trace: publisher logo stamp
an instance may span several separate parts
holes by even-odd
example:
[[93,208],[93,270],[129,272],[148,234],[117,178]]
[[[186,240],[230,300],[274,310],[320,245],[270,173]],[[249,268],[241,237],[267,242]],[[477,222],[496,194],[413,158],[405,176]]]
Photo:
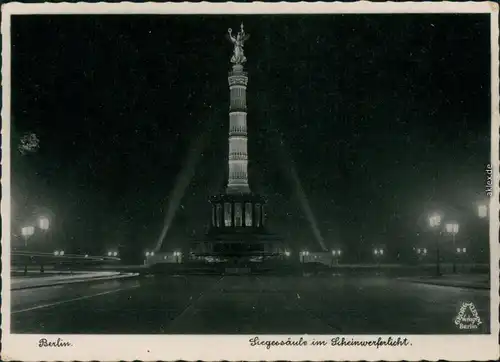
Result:
[[454,320],[455,325],[460,329],[469,330],[473,329],[477,329],[482,323],[474,304],[471,302],[463,302],[458,314]]

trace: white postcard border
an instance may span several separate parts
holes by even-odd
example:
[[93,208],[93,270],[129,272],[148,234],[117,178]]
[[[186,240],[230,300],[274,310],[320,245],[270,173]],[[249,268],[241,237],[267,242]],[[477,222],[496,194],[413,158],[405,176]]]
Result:
[[[499,219],[499,136],[500,116],[498,106],[499,102],[498,45],[498,4],[491,2],[442,2],[374,3],[363,1],[355,3],[206,3],[104,3],[90,4],[86,3],[30,4],[12,3],[2,6],[2,135],[2,198],[1,202],[2,226],[2,360],[44,361],[129,360],[320,360],[365,360],[369,361],[386,360],[435,360],[439,359],[460,361],[497,359],[499,355],[498,337],[499,333],[499,278],[499,261],[500,249],[498,241]],[[10,334],[10,121],[10,72],[11,68],[10,49],[10,16],[21,14],[126,14],[230,14],[327,13],[490,13],[491,25],[491,89],[492,135],[491,140],[493,179],[493,195],[490,200],[490,214],[498,216],[490,220],[491,276],[491,335],[427,335],[401,336],[409,339],[413,345],[403,347],[289,347],[251,347],[248,340],[256,335],[170,335],[59,335],[74,345],[69,348],[38,348],[39,339],[48,336]],[[360,340],[373,340],[380,336],[357,335],[344,337]],[[260,339],[271,339],[286,340],[287,336],[260,335]],[[315,339],[329,340],[332,336],[310,336],[305,336],[309,340]]]

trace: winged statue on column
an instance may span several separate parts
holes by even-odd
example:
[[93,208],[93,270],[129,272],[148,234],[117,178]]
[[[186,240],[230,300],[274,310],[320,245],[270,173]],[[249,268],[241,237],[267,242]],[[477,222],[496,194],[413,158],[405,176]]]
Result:
[[228,38],[234,46],[233,54],[231,58],[231,63],[236,64],[242,64],[246,62],[246,58],[244,55],[244,43],[249,39],[250,35],[245,33],[244,28],[242,23],[241,25],[241,29],[236,36],[232,36],[232,30],[230,27],[228,30]]

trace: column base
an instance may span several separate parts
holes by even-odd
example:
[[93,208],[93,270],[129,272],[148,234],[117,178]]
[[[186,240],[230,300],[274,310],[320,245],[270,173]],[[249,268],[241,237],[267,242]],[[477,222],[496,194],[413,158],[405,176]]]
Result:
[[238,194],[245,193],[243,194],[249,193],[251,192],[249,186],[247,185],[231,185],[226,188],[226,193],[229,194]]

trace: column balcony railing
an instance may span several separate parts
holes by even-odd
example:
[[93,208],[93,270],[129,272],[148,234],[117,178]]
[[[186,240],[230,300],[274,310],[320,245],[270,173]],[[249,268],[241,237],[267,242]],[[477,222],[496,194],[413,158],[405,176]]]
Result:
[[248,156],[246,153],[240,152],[232,152],[230,153],[229,154],[229,160],[248,160]]
[[[246,174],[242,173],[235,173],[230,175],[229,182],[231,184],[246,184],[248,178]],[[234,182],[234,181],[238,181],[239,182]],[[243,181],[245,182],[242,182]]]
[[232,101],[229,108],[229,114],[234,113],[239,112],[237,113],[243,112],[247,113],[247,108],[246,103],[242,102],[236,102]]
[[247,137],[247,135],[248,135],[246,130],[236,129],[232,129],[231,131],[230,129],[229,135],[230,137],[234,136],[235,137],[241,136],[242,137]]

